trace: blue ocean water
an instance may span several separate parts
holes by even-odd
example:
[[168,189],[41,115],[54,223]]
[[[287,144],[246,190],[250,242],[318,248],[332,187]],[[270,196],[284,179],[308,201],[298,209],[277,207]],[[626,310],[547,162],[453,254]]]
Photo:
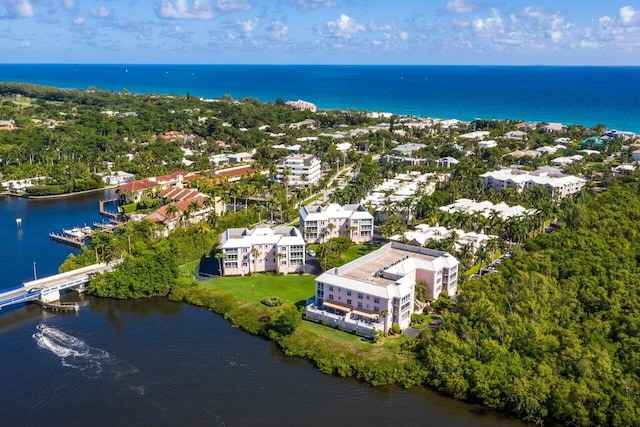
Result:
[[324,109],[333,108],[381,111],[437,118],[455,118],[467,121],[477,118],[525,120],[529,122],[558,122],[566,124],[580,124],[590,127],[603,123],[607,128],[640,132],[640,67],[464,66],[380,66],[288,65],[115,65],[45,64],[0,64],[0,81],[28,82],[59,87],[85,89],[91,87],[115,91],[126,89],[131,92],[171,94],[215,98],[228,94],[237,99],[252,97],[264,102],[273,102],[278,98],[307,100]]

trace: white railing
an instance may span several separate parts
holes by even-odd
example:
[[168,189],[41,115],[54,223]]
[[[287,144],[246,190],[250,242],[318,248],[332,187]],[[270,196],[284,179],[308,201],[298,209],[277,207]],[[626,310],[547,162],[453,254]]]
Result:
[[382,323],[372,322],[367,322],[359,320],[350,319],[348,315],[344,316],[331,313],[327,311],[321,310],[312,304],[306,307],[306,317],[311,320],[319,322],[333,327],[342,329],[351,332],[355,330],[357,334],[369,337],[373,336],[375,331],[378,330],[383,331],[384,327]]

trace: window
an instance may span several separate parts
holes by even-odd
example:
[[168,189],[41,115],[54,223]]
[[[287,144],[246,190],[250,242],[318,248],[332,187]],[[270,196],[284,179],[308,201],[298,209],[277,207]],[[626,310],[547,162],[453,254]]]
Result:
[[380,309],[379,311],[379,306],[374,306],[374,311],[375,313],[379,313]]
[[363,308],[363,303],[362,302],[358,302],[358,308]]
[[333,300],[334,298],[333,299],[333,294],[329,294],[329,300]]
[[352,295],[351,290],[347,290],[346,294],[348,295],[346,296],[351,296]]
[[363,299],[363,294],[362,293],[358,293],[358,299]]
[[329,287],[329,291],[333,291],[334,289],[334,288],[331,284]]
[[379,302],[380,304],[380,298],[378,297],[374,297],[374,303],[378,304]]
[[348,299],[346,300],[347,304],[351,305],[352,304],[352,300],[350,299]]
[[324,283],[317,283],[317,289],[324,289]]

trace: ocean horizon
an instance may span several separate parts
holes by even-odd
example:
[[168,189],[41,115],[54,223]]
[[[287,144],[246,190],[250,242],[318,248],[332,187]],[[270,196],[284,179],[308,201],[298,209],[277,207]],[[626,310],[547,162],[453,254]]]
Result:
[[142,94],[188,95],[206,98],[220,98],[228,94],[235,99],[254,98],[262,102],[274,102],[279,98],[286,100],[302,99],[314,103],[321,109],[349,109],[436,118],[469,121],[479,118],[500,120],[507,119],[549,123],[576,124],[591,127],[602,124],[608,128],[640,133],[640,66],[573,66],[401,65],[301,65],[85,64],[0,64],[0,81],[30,83],[68,89],[101,89],[115,92],[126,91]]

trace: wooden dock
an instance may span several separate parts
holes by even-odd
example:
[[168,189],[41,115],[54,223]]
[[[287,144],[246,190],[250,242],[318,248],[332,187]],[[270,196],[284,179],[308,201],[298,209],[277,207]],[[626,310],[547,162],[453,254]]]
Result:
[[84,246],[88,238],[81,239],[77,237],[72,236],[68,236],[52,232],[48,236],[53,240],[62,243],[68,244],[73,246],[80,247]]
[[112,222],[108,223],[104,223],[94,222],[93,225],[96,229],[100,230],[105,232],[112,233],[117,226],[121,224]]
[[48,303],[38,300],[34,300],[33,302],[39,305],[48,310],[60,312],[75,312],[79,311],[79,304],[74,302],[52,302]]
[[121,213],[117,212],[112,212],[105,209],[105,204],[117,202],[120,199],[108,199],[102,200],[102,198],[99,202],[99,210],[101,215],[111,218],[116,219],[121,219],[123,215]]

